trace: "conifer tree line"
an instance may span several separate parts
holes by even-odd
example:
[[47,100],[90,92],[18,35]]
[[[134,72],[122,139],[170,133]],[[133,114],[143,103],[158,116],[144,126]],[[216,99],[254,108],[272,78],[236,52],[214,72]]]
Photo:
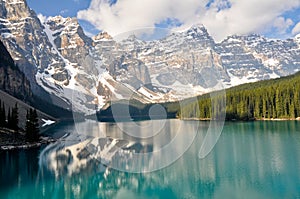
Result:
[[[11,109],[10,107],[6,112],[6,108],[3,101],[2,103],[0,99],[0,128],[7,128],[12,130],[16,133],[17,133],[21,130],[19,127],[19,113],[18,104],[16,103],[14,107]],[[29,109],[29,111],[27,111],[26,117],[25,134],[26,140],[31,142],[33,141],[37,141],[39,138],[39,127],[37,111],[34,109]]]
[[26,140],[31,141],[31,142],[39,140],[39,130],[38,117],[36,109],[29,109],[31,110],[27,111],[26,118],[26,123],[25,130]]
[[281,118],[292,119],[300,117],[300,73],[287,77],[242,85],[226,90],[226,106],[222,106],[225,102],[225,97],[221,95],[216,94],[211,98],[209,94],[198,97],[198,102],[188,103],[182,107],[178,114],[182,118],[206,118],[213,119],[217,118],[219,113],[226,112],[226,119],[231,120],[235,119],[240,120],[262,119]]
[[11,109],[10,107],[8,110],[6,116],[6,109],[3,101],[2,103],[0,99],[0,127],[5,127],[13,130],[17,132],[19,131],[19,125],[18,127],[19,121],[19,119],[18,106],[16,102],[15,106]]

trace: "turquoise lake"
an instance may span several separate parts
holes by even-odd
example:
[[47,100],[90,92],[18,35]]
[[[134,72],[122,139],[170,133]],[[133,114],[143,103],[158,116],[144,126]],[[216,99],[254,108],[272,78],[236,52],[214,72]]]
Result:
[[[136,136],[149,135],[141,140],[123,133],[123,131],[130,132],[132,127],[130,122],[119,124],[88,121],[76,125],[69,123],[58,124],[47,132],[55,137],[65,136],[58,143],[36,149],[17,151],[0,151],[0,199],[39,198],[59,199],[64,198],[85,198],[89,199],[98,198],[124,198],[128,199],[141,198],[180,198],[184,199],[217,198],[246,198],[265,199],[300,198],[300,121],[267,121],[245,122],[229,122],[225,124],[217,143],[205,158],[199,158],[199,150],[203,142],[209,122],[171,120],[167,120],[162,124],[154,120],[155,127],[148,125],[147,121],[135,122],[136,126],[147,126]],[[105,141],[105,137],[109,137],[111,143],[113,139],[120,139],[127,150],[138,150],[142,154],[159,149],[169,144],[177,135],[179,139],[175,143],[176,149],[172,148],[170,156],[166,155],[161,157],[162,164],[170,160],[170,164],[159,167],[152,162],[156,171],[141,173],[135,173],[120,171],[103,163],[104,159],[97,159],[98,152],[84,141],[89,138],[102,137],[102,140],[96,139],[97,143]],[[153,128],[159,128],[155,130],[155,135],[150,134]],[[132,169],[136,166],[133,162],[128,169]],[[176,158],[173,153],[179,155],[183,150],[183,154]],[[137,169],[149,166],[141,164]],[[116,146],[107,151],[116,150]],[[133,144],[129,147],[128,140]],[[76,157],[69,154],[77,153]],[[186,149],[180,148],[187,145]],[[180,149],[178,154],[176,148]]]

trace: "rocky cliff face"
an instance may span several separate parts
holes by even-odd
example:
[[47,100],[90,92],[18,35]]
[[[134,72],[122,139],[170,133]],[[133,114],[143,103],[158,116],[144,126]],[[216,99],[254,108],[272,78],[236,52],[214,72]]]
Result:
[[87,37],[76,18],[51,17],[44,21],[40,21],[34,11],[29,8],[24,0],[6,0],[0,2],[0,29],[1,39],[15,61],[28,78],[36,94],[49,97],[58,104],[62,102],[69,105],[73,104],[73,109],[89,114],[94,111],[95,106],[101,107],[110,100],[127,99],[133,97],[145,103],[171,101],[201,94],[225,87],[288,75],[297,72],[300,68],[300,41],[299,36],[293,39],[283,40],[270,40],[258,35],[238,36],[231,36],[217,44],[203,25],[196,25],[185,31],[173,33],[160,40],[148,41],[143,41],[132,35],[122,40],[115,40],[106,32],[100,33],[92,38]]
[[51,44],[47,35],[44,30],[44,26],[42,25],[34,11],[29,8],[25,0],[6,0],[0,2],[0,28],[1,40],[11,55],[13,59],[20,69],[25,75],[30,82],[33,93],[47,101],[63,107],[67,108],[71,105],[67,103],[58,95],[52,95],[51,92],[45,92],[46,88],[50,88],[48,81],[44,80],[39,80],[40,74],[47,74],[46,69],[53,68],[56,72],[56,76],[62,76],[67,79],[68,74],[65,68],[65,64],[62,58],[56,54]]
[[25,76],[14,63],[10,55],[2,43],[1,41],[0,43],[0,89],[24,101],[29,101],[29,100],[32,96],[32,94],[29,81],[27,80]]
[[64,68],[64,64],[62,59],[54,53],[53,49],[46,34],[42,25],[33,10],[29,8],[24,0],[8,0],[2,1],[0,3],[1,12],[0,10],[1,25],[0,31],[3,41],[5,45],[9,50],[12,56],[16,62],[29,78],[33,85],[34,86],[36,71],[43,71],[49,67],[53,67],[59,69],[63,74]]
[[280,40],[270,40],[258,35],[251,35],[247,36],[230,36],[218,45],[216,49],[221,56],[222,60],[222,65],[226,67],[227,71],[232,75],[249,81],[255,81],[288,75],[298,71],[300,66],[299,57],[299,47],[297,44],[296,39],[289,39],[284,41]]

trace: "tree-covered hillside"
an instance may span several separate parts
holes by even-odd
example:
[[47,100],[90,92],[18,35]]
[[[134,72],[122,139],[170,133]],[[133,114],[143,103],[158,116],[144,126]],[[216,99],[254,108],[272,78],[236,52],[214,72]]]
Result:
[[228,89],[226,91],[226,109],[225,106],[225,96],[217,92],[213,93],[212,98],[210,94],[206,94],[198,97],[198,102],[193,102],[189,103],[186,100],[185,104],[178,113],[179,118],[190,118],[213,119],[217,119],[219,115],[220,115],[226,111],[226,120],[233,120],[235,119],[240,120],[262,119],[281,118],[288,118],[292,119],[300,117],[300,73],[296,73],[296,74],[278,79],[262,81],[260,82],[246,84]]

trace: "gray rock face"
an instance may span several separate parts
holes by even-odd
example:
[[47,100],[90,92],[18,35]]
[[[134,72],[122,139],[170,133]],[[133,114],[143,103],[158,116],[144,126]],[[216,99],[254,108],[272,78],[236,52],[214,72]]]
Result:
[[[0,32],[4,41],[13,43],[14,45],[9,46],[17,49],[14,55],[15,60],[25,59],[31,63],[34,66],[41,69],[45,69],[46,68],[53,63],[53,59],[58,62],[62,60],[51,52],[52,48],[47,36],[43,30],[44,29],[42,25],[34,12],[29,8],[24,0],[17,1],[13,0],[0,1],[0,6],[3,10],[0,13],[1,20],[2,20]],[[22,54],[18,53],[19,51],[23,51]],[[65,66],[62,63],[61,67]]]
[[260,80],[265,79],[264,75],[266,74],[273,73],[270,69],[264,66],[261,60],[256,58],[251,50],[245,45],[245,41],[241,38],[237,36],[227,37],[222,43],[216,45],[216,52],[220,55],[222,64],[227,70],[229,72],[233,75],[241,78],[251,76],[248,78],[255,78]]
[[53,17],[49,19],[45,23],[52,32],[52,35],[54,39],[55,48],[59,51],[62,56],[67,59],[71,62],[79,65],[83,65],[85,58],[89,55],[89,51],[92,43],[92,39],[86,36],[83,31],[81,27],[80,27],[76,18],[64,18],[60,16],[56,16],[58,17]]
[[[251,35],[244,38],[246,45],[255,52],[261,55],[260,59],[261,59],[265,66],[266,66],[272,70],[277,74],[281,76],[285,76],[294,72],[299,69],[300,59],[299,55],[300,53],[300,49],[296,39],[278,40],[268,40],[257,35]],[[272,60],[271,62],[267,60]]]
[[1,41],[0,43],[0,89],[20,99],[25,101],[29,101],[32,96],[31,87],[30,89],[30,84],[23,73],[16,67],[10,55],[2,43]]
[[40,89],[36,81],[36,72],[44,72],[45,68],[53,67],[63,71],[64,67],[64,63],[61,58],[52,52],[52,47],[42,25],[33,10],[28,7],[26,1],[22,0],[7,0],[0,2],[0,29],[1,39],[15,61],[19,66],[21,70],[25,73],[31,84],[33,91],[37,94],[41,93]]
[[96,54],[100,55],[103,62],[102,68],[103,66],[114,78],[122,83],[125,83],[130,85],[136,89],[140,88],[142,85],[151,84],[150,74],[149,73],[148,68],[142,60],[138,59],[137,54],[137,46],[144,45],[144,41],[140,41],[134,36],[129,36],[129,38],[119,43],[113,40],[111,36],[104,32],[105,33],[101,33],[94,37],[94,43],[96,51]]
[[[238,36],[231,36],[217,44],[203,25],[196,25],[186,31],[173,33],[163,39],[151,41],[143,41],[132,35],[121,41],[115,41],[107,32],[102,32],[92,38],[86,36],[76,18],[64,18],[60,16],[52,17],[41,23],[34,11],[29,8],[24,0],[7,0],[0,2],[0,29],[1,39],[15,61],[28,78],[35,93],[42,95],[41,88],[69,104],[75,104],[79,111],[86,112],[90,111],[85,107],[90,107],[94,104],[103,106],[113,96],[119,99],[123,99],[135,93],[144,97],[146,102],[169,101],[189,97],[218,89],[217,85],[221,82],[225,87],[288,75],[297,72],[300,68],[300,36],[294,39],[282,40],[270,40],[258,35]],[[150,97],[155,94],[149,95],[148,91],[156,93],[155,99]],[[79,92],[74,98],[73,91]],[[151,90],[140,89],[144,87]]]

